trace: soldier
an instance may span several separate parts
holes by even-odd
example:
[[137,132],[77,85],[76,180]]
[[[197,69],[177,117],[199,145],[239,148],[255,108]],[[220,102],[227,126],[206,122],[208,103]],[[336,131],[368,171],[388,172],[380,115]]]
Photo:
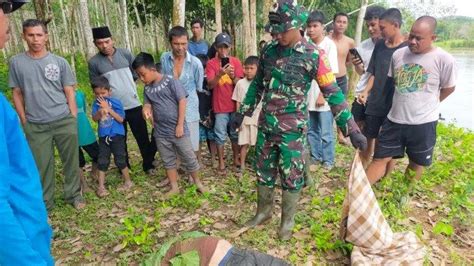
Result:
[[251,116],[259,101],[263,96],[263,106],[259,121],[259,129],[256,147],[256,157],[260,159],[256,162],[258,203],[256,216],[247,222],[245,226],[254,227],[271,218],[272,210],[274,189],[277,173],[280,173],[283,191],[282,208],[282,215],[279,233],[280,239],[287,240],[291,238],[297,204],[304,181],[305,160],[303,155],[305,146],[308,116],[306,99],[312,79],[316,80],[326,100],[330,106],[338,126],[347,137],[348,134],[354,147],[364,150],[366,146],[366,139],[361,133],[354,120],[342,93],[331,70],[326,56],[317,49],[315,45],[307,42],[300,34],[299,30],[306,22],[308,14],[304,7],[291,0],[279,0],[273,7],[269,14],[269,23],[265,30],[275,35],[276,41],[268,43],[262,50],[258,72],[248,91],[240,109],[232,123],[234,127],[240,126],[244,116]]

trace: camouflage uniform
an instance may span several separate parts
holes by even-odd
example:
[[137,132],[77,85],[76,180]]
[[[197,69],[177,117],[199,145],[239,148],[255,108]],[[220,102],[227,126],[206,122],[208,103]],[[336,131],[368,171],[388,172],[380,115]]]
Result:
[[[282,211],[279,235],[280,239],[287,240],[291,238],[294,220],[301,189],[304,184],[305,167],[306,135],[308,119],[307,104],[307,96],[312,80],[316,80],[326,100],[330,105],[338,126],[346,136],[350,134],[354,146],[363,147],[366,140],[355,123],[349,110],[343,94],[337,85],[335,77],[330,68],[328,60],[324,54],[320,52],[315,45],[300,37],[297,31],[305,24],[308,14],[303,7],[296,4],[296,0],[279,0],[273,7],[269,14],[270,23],[265,30],[278,35],[276,40],[267,44],[261,51],[260,62],[256,77],[250,86],[239,111],[234,118],[233,127],[240,126],[244,116],[252,116],[258,101],[262,99],[263,106],[259,118],[259,128],[256,147],[256,170],[258,178],[257,195],[257,211],[255,216],[246,222],[245,226],[252,227],[261,224],[272,217],[272,212],[274,197],[274,186],[278,172],[282,180]],[[290,47],[279,44],[284,41],[282,33],[286,33],[285,37],[291,43],[295,43]]]
[[[281,174],[283,190],[300,190],[304,184],[303,175],[305,162],[303,154],[306,147],[306,135],[308,119],[307,106],[307,96],[312,80],[316,79],[326,100],[330,106],[338,126],[346,136],[354,130],[359,130],[353,119],[343,94],[337,85],[335,77],[331,70],[326,56],[313,44],[303,38],[292,47],[282,47],[276,42],[271,42],[263,48],[260,58],[260,63],[256,77],[250,86],[240,110],[246,116],[251,116],[259,99],[263,100],[263,106],[259,120],[259,129],[256,147],[256,168],[259,184],[274,187],[277,171]],[[270,27],[266,27],[271,31],[276,32]]]

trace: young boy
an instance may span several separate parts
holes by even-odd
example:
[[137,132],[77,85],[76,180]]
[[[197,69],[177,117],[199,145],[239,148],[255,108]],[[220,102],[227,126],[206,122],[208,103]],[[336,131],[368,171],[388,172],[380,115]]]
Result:
[[[257,131],[258,119],[260,114],[261,108],[261,102],[255,110],[252,117],[245,117],[243,121],[242,125],[239,130],[238,141],[239,146],[241,147],[240,152],[241,171],[245,171],[245,161],[247,154],[249,146],[255,146],[257,137]],[[240,106],[244,99],[246,95],[248,89],[252,81],[256,76],[259,60],[257,56],[249,56],[244,63],[244,79],[239,80],[236,85],[232,96],[232,100],[236,101],[236,109],[239,110]]]
[[92,116],[94,121],[98,122],[99,147],[98,168],[99,170],[97,196],[101,198],[109,194],[105,187],[105,174],[108,169],[110,162],[110,158],[111,152],[114,156],[115,165],[120,169],[124,181],[123,190],[129,190],[133,185],[129,175],[129,170],[126,161],[125,134],[125,130],[123,125],[125,114],[124,108],[118,99],[111,97],[110,85],[107,79],[103,77],[97,77],[92,80],[91,84],[96,96],[96,100],[93,105],[92,110]]
[[[311,156],[310,171],[316,171],[316,162],[322,164],[323,168],[328,171],[333,168],[335,161],[335,144],[333,128],[333,116],[329,105],[323,96],[316,82],[313,81],[308,95],[309,125],[307,133]],[[333,73],[338,73],[339,70],[336,44],[328,37],[324,37],[324,31],[325,17],[321,11],[312,11],[307,20],[306,34],[311,40],[315,44],[326,54]]]
[[[200,132],[200,152],[202,149],[201,144],[206,142],[210,152],[211,158],[211,167],[214,168],[216,167],[217,148],[215,140],[215,136],[213,128],[214,126],[214,115],[212,111],[212,91],[210,91],[207,85],[207,77],[205,74],[203,82],[203,91],[199,92],[198,90],[199,105],[200,119],[200,126],[199,124]],[[199,54],[195,56],[200,60],[203,65],[204,70],[208,60],[207,55]],[[197,160],[201,163],[199,156]],[[200,153],[197,154],[200,156]]]
[[191,176],[200,193],[206,191],[199,178],[198,171],[200,167],[190,141],[189,131],[185,123],[186,101],[186,93],[179,81],[174,80],[172,76],[160,74],[156,69],[152,55],[145,53],[139,53],[132,64],[132,68],[136,71],[141,81],[145,84],[144,93],[144,97],[143,116],[148,120],[152,120],[154,127],[154,133],[156,144],[165,168],[172,189],[166,194],[169,196],[179,193],[178,183],[177,162],[177,155],[181,159],[181,164],[184,168]]

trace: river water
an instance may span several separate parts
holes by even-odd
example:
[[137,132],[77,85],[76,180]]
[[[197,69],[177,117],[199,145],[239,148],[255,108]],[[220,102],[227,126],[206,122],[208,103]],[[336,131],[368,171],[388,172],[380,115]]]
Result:
[[456,59],[458,71],[458,77],[456,89],[449,97],[442,102],[440,108],[441,116],[445,119],[444,122],[453,122],[456,126],[466,128],[474,131],[474,95],[473,91],[474,87],[474,51],[470,51],[457,51],[451,52],[455,59]]

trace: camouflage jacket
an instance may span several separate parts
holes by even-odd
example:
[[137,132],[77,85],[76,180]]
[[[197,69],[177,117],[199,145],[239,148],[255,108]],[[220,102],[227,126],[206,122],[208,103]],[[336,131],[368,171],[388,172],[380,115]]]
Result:
[[263,105],[259,120],[259,129],[265,132],[278,133],[290,131],[306,131],[308,119],[307,106],[307,96],[312,80],[316,80],[326,100],[329,104],[337,125],[345,135],[359,130],[353,119],[343,94],[338,86],[334,75],[331,71],[327,56],[313,44],[303,38],[292,47],[282,47],[275,41],[270,42],[262,49],[257,74],[250,86],[239,112],[250,117],[261,98]]

